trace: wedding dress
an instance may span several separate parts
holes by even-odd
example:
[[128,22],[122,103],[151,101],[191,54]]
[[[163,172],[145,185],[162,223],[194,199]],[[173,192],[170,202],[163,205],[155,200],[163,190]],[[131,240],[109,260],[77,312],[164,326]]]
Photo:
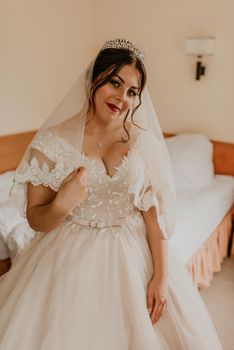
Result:
[[112,177],[108,174],[104,165],[80,152],[62,138],[49,131],[44,131],[30,146],[55,163],[51,170],[46,164],[41,165],[37,157],[32,158],[30,164],[25,164],[24,170],[21,174],[23,181],[49,186],[56,191],[64,178],[75,168],[82,165],[87,168],[87,180],[88,196],[81,206],[75,208],[70,216],[57,228],[48,233],[37,233],[30,244],[16,258],[10,271],[0,279],[0,350],[197,350],[220,350],[221,346],[205,306],[188,274],[169,244],[168,263],[168,301],[167,308],[158,322],[153,325],[148,314],[146,298],[147,287],[153,272],[152,257],[149,249],[144,221],[139,209],[149,206],[156,200],[150,191],[136,203],[128,189],[130,177],[135,173],[144,175],[144,163],[137,141],[116,169]]

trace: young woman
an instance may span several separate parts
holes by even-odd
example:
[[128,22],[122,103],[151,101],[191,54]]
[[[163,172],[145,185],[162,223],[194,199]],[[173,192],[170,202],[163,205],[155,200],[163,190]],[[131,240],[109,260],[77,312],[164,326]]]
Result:
[[173,231],[175,220],[175,192],[167,150],[155,112],[146,87],[146,75],[143,53],[133,44],[126,40],[108,40],[98,54],[79,77],[71,90],[42,127],[32,142],[16,172],[12,195],[21,206],[31,227],[37,232],[30,244],[17,256],[11,269],[0,281],[0,349],[5,350],[162,350],[220,350],[221,346],[207,311],[189,276],[167,243],[167,238]]

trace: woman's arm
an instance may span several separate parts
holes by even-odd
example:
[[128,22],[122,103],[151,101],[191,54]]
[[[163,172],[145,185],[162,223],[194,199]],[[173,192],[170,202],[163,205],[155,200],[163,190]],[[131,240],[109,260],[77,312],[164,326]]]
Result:
[[151,280],[149,281],[147,293],[147,306],[150,317],[153,324],[157,322],[162,315],[165,310],[167,302],[167,252],[167,241],[164,236],[159,226],[157,219],[157,213],[155,207],[151,207],[146,211],[141,211],[143,217],[145,222],[147,234],[147,238],[150,250],[152,255],[153,265],[153,274]]
[[32,184],[28,184],[28,197],[26,214],[30,227],[36,231],[46,232],[46,233],[59,226],[75,207],[81,203],[87,196],[86,185],[86,174],[84,168],[81,167],[76,170],[65,179],[57,193],[48,187],[42,185],[34,186]]
[[165,239],[157,221],[157,215],[155,207],[151,207],[146,211],[141,211],[143,217],[145,222],[147,234],[147,238],[150,250],[152,255],[154,270],[153,277],[160,281],[161,280],[167,280],[167,240]]
[[36,231],[48,232],[57,227],[64,220],[68,213],[62,211],[57,204],[56,197],[56,192],[55,192],[49,188],[45,187],[41,185],[34,187],[30,182],[28,185],[28,200],[26,213],[27,219],[31,228]]

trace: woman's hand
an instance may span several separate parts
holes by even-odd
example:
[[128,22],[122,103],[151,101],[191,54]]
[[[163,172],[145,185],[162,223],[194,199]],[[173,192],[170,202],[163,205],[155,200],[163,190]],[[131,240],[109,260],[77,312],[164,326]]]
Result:
[[147,296],[147,307],[151,320],[152,324],[155,324],[160,318],[163,314],[166,308],[167,302],[168,291],[167,287],[167,283],[165,280],[161,281],[160,281],[155,277],[153,277],[150,281],[148,285]]
[[73,171],[63,182],[58,192],[54,201],[56,202],[56,206],[60,211],[70,214],[75,207],[81,204],[81,202],[87,197],[86,180],[87,182],[86,174],[86,170],[84,167],[80,167]]

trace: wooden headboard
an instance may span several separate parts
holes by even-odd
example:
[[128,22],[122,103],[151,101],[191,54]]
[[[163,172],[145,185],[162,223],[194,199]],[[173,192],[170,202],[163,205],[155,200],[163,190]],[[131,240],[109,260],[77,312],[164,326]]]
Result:
[[28,145],[32,139],[36,132],[37,131],[30,131],[32,132],[28,132],[15,134],[3,136],[0,136],[0,173],[10,170],[14,170],[16,168],[20,161]]
[[213,161],[215,166],[215,173],[218,174],[230,175],[234,176],[234,144],[228,143],[223,142],[213,141],[214,149],[213,157]]
[[[17,166],[20,161],[25,150],[28,144],[29,144],[36,132],[37,131],[31,131],[29,132],[21,133],[4,136],[0,136],[0,173],[10,170],[14,170]],[[219,174],[230,175],[234,176],[234,144],[216,141],[210,141],[213,143],[214,149],[213,159],[214,163],[215,174]],[[173,136],[172,134],[164,133],[164,137],[169,137]]]

